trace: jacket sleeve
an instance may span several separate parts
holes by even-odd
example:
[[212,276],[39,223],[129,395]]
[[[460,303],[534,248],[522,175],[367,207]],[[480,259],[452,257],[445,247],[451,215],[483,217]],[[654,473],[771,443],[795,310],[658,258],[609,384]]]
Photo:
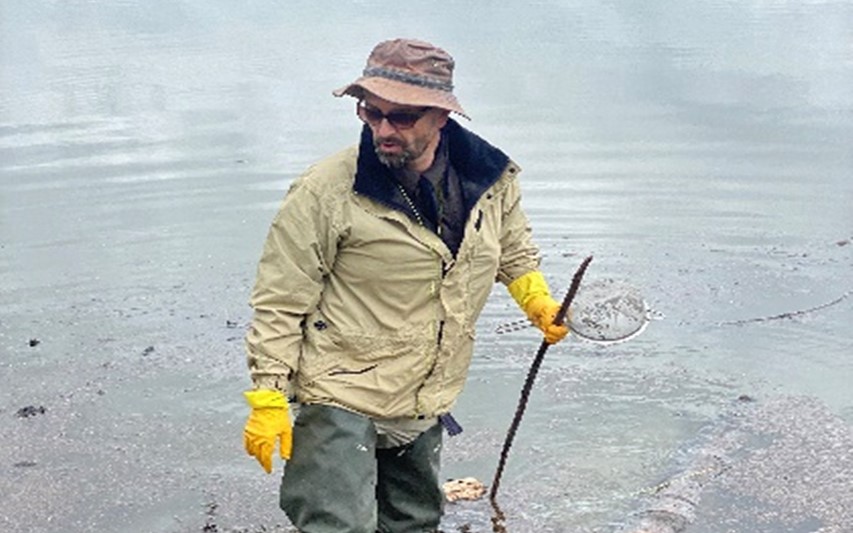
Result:
[[521,195],[519,183],[517,177],[519,169],[511,162],[507,170],[512,176],[503,192],[503,208],[500,243],[501,247],[501,253],[497,279],[502,283],[507,286],[513,281],[525,274],[538,269],[541,261],[539,249],[532,240],[532,232],[528,219],[521,206]]
[[277,389],[288,395],[288,382],[298,369],[303,337],[304,318],[318,307],[324,281],[334,260],[337,243],[334,233],[331,213],[324,196],[312,190],[303,177],[296,181],[288,192],[269,230],[257,271],[257,277],[250,301],[254,314],[246,339],[247,360],[254,388]]

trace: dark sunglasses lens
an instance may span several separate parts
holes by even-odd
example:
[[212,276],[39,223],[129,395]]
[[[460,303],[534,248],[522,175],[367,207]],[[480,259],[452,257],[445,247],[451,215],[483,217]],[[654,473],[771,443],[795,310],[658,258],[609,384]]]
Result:
[[373,123],[380,122],[384,116],[379,110],[370,108],[364,106],[360,106],[359,111],[362,117],[367,121]]
[[358,113],[361,118],[374,126],[386,118],[390,124],[395,127],[405,129],[413,127],[416,122],[424,115],[422,114],[407,112],[392,112],[386,115],[377,109],[360,104],[358,107]]
[[385,116],[391,124],[397,127],[406,128],[411,128],[417,122],[420,117],[418,114],[403,112],[393,112]]

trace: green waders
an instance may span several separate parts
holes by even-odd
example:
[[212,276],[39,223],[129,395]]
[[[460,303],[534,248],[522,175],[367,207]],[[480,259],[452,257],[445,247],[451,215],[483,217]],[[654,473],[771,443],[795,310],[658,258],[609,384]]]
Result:
[[280,505],[296,528],[302,533],[422,533],[437,531],[443,509],[444,497],[438,481],[443,428],[438,423],[410,443],[396,448],[376,449],[376,430],[370,419],[339,408],[321,405],[302,405],[294,425],[292,458],[286,462],[280,493]]

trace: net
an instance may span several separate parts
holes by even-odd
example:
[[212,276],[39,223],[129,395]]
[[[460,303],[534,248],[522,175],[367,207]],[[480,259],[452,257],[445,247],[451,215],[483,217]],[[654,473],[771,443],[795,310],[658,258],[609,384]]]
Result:
[[593,342],[604,343],[622,342],[639,334],[644,330],[650,319],[650,310],[645,300],[636,288],[618,280],[608,278],[581,285],[570,310],[569,326],[574,335]]

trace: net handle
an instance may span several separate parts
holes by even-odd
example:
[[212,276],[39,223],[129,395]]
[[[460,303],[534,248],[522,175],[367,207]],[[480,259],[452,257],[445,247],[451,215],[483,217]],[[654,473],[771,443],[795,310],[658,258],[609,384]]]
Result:
[[592,260],[592,256],[588,256],[582,263],[574,275],[569,289],[563,300],[560,308],[554,319],[553,324],[558,326],[563,324],[565,317],[574,298],[579,289],[582,278],[589,264]]
[[[490,489],[489,498],[494,514],[492,520],[494,533],[505,533],[507,529],[502,525],[505,517],[497,502],[497,494],[510,449],[524,413],[531,390],[540,366],[550,345],[547,341],[543,339],[523,385],[518,405],[505,439],[497,469]],[[553,322],[556,326],[562,324],[569,307],[577,292],[587,267],[592,260],[592,256],[588,256],[582,263],[574,275],[571,285]]]

